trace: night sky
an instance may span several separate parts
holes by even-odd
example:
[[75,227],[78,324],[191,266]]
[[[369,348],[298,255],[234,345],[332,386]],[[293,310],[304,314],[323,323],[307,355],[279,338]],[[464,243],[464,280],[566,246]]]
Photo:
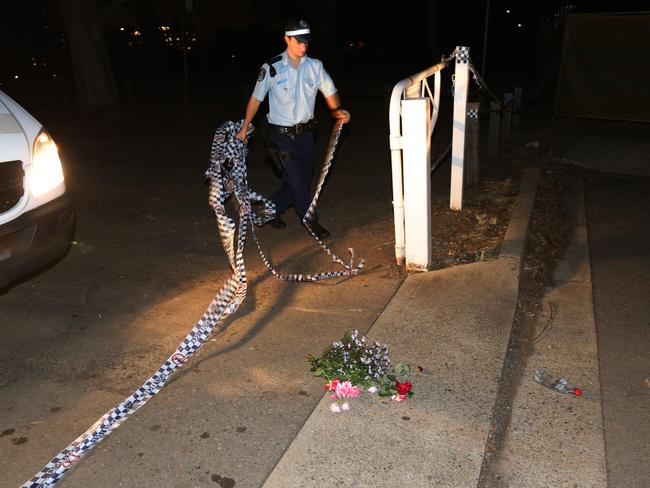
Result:
[[[311,22],[314,40],[310,46],[310,54],[323,60],[336,77],[357,77],[383,83],[394,81],[437,62],[442,54],[449,54],[457,44],[470,46],[475,65],[482,66],[487,1],[414,1],[391,8],[373,1],[263,1],[216,2],[193,0],[191,13],[182,14],[186,3],[182,0],[126,0],[106,18],[102,25],[116,79],[141,80],[151,78],[176,80],[186,76],[182,56],[181,21],[187,32],[187,75],[192,82],[237,83],[253,80],[261,63],[285,49],[281,34],[286,17],[303,17]],[[641,11],[650,9],[647,1],[575,0],[571,2],[552,0],[537,3],[508,0],[490,0],[486,69],[489,77],[505,76],[523,79],[538,76],[550,48],[541,37],[542,31],[553,25],[554,14],[569,3],[571,12]],[[14,84],[28,85],[46,82],[54,77],[72,78],[70,56],[63,23],[55,0],[31,0],[22,2],[4,2],[0,35],[0,82],[6,91]],[[100,8],[113,2],[96,0]],[[160,26],[168,26],[168,31],[159,31]],[[153,26],[148,32],[142,24]]]

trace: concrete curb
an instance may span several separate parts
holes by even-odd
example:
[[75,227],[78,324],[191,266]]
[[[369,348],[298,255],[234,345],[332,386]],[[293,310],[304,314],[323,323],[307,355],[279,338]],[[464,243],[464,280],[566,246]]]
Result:
[[[503,389],[497,396],[493,418],[492,439],[488,440],[479,487],[532,486],[578,486],[605,487],[607,483],[597,346],[590,264],[582,184],[579,178],[563,181],[569,209],[575,214],[576,222],[569,245],[554,274],[555,284],[543,295],[539,314],[525,317],[526,326],[513,329],[514,341],[505,362],[501,385]],[[556,374],[566,375],[585,391],[582,396],[561,395],[532,381],[533,371],[541,368]],[[527,343],[525,354],[520,352],[523,340]]]
[[499,254],[499,258],[516,258],[520,260],[520,266],[522,265],[527,242],[527,235],[539,179],[539,169],[535,168],[528,168],[524,170],[520,187],[520,191],[512,210],[510,221]]
[[324,395],[264,484],[264,488],[299,486],[306,488],[333,485],[341,487],[391,487],[402,484],[414,487],[473,487],[477,484],[492,420],[493,410],[516,308],[521,265],[538,179],[539,171],[534,170],[525,172],[504,242],[505,248],[497,260],[474,263],[431,272],[409,275],[366,335],[369,339],[389,343],[393,362],[404,361],[423,369],[414,375],[415,398],[398,404],[365,392],[351,403],[351,411],[333,415],[329,408],[332,399]]

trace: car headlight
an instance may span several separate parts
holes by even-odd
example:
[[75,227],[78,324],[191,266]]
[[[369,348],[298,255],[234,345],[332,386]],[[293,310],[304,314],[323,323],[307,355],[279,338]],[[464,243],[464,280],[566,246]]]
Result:
[[35,141],[33,151],[33,158],[31,168],[31,192],[34,197],[40,196],[64,182],[64,178],[61,163],[56,145],[49,133],[41,129]]

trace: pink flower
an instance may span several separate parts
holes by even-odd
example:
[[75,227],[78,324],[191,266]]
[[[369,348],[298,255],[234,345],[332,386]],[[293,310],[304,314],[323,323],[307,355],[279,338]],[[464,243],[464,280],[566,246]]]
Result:
[[342,409],[340,410],[346,411],[350,409],[349,405],[346,401],[346,403],[343,403],[340,408]]
[[367,389],[367,391],[370,393],[376,393],[378,390],[376,386],[372,386]]
[[360,394],[360,388],[352,385],[350,381],[348,381],[341,383],[337,384],[335,388],[335,395],[339,398],[357,398]]
[[397,395],[391,395],[390,399],[394,401],[400,402],[405,400],[406,399],[406,395],[404,394],[399,394]]
[[333,403],[330,405],[330,409],[331,411],[336,413],[341,412],[341,408],[337,403]]

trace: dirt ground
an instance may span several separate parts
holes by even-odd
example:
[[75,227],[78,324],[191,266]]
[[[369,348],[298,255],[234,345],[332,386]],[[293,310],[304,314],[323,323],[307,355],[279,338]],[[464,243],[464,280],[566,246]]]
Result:
[[[502,240],[508,225],[511,210],[518,191],[519,172],[506,158],[486,166],[479,184],[467,189],[464,194],[463,209],[458,211],[449,209],[449,200],[446,194],[434,194],[432,201],[432,260],[434,270],[450,266],[491,259],[495,258],[498,254]],[[505,171],[507,166],[512,172]]]
[[[521,172],[522,168],[540,168],[540,179],[528,235],[526,257],[520,284],[520,308],[526,313],[534,313],[544,288],[553,284],[552,276],[558,260],[565,251],[574,223],[569,216],[563,194],[562,182],[568,174],[577,174],[579,169],[563,164],[553,153],[555,135],[532,124],[514,129],[512,139],[500,142],[499,158],[492,160],[481,157],[481,179],[479,184],[465,189],[462,211],[449,210],[447,175],[435,177],[432,195],[432,260],[434,269],[497,258],[509,221],[511,211],[519,190]],[[487,125],[487,119],[480,123]]]

